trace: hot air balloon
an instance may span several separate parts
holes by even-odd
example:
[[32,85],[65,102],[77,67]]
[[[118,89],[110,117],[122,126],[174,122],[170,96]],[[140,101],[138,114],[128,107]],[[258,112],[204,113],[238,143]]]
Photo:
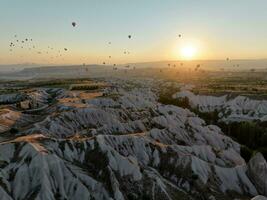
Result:
[[196,71],[200,68],[200,64],[197,64],[195,70]]
[[130,35],[128,35],[128,37],[130,40],[132,36]]
[[76,22],[72,22],[72,26],[75,27],[76,26]]

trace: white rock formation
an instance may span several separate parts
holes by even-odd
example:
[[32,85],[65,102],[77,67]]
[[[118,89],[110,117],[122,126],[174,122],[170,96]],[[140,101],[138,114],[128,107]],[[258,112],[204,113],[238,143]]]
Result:
[[197,109],[202,112],[214,112],[216,109],[219,113],[219,116],[222,121],[229,122],[249,121],[254,120],[267,121],[267,100],[253,100],[247,97],[242,96],[238,96],[234,98],[229,99],[227,95],[221,96],[220,97],[200,95],[196,95],[190,91],[185,90],[173,95],[173,98],[181,99],[188,98],[190,106]]
[[[151,79],[144,87],[130,88],[131,84],[127,82],[127,87],[120,87],[121,81],[111,81],[114,87],[106,91],[105,96],[92,99],[83,99],[68,91],[59,90],[53,91],[57,99],[72,98],[72,104],[65,104],[59,101],[45,109],[45,118],[28,127],[24,128],[20,133],[25,135],[0,143],[0,197],[7,199],[92,199],[107,200],[150,199],[154,200],[161,199],[193,199],[225,199],[242,198],[247,199],[266,192],[266,162],[260,154],[252,158],[248,166],[240,155],[240,145],[222,133],[219,127],[212,125],[206,125],[204,121],[188,110],[169,105],[162,105],[156,101],[157,97],[150,88]],[[45,103],[47,98],[36,97],[37,101]],[[49,96],[50,91],[45,90]]]

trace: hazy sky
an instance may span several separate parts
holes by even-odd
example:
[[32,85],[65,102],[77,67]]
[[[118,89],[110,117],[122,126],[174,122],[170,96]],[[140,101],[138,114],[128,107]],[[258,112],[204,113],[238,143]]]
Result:
[[[115,63],[160,60],[183,59],[180,49],[191,45],[196,49],[196,53],[192,58],[197,59],[223,59],[227,57],[234,58],[267,58],[267,0],[23,0],[0,0],[0,63],[26,63],[24,62],[65,64],[84,63]],[[24,40],[32,37],[33,43],[16,44],[16,40]],[[10,53],[9,48],[10,41],[16,45]],[[73,21],[77,22],[77,27],[73,28],[70,23]],[[48,45],[53,48],[46,54]],[[132,39],[128,39],[128,34],[132,34]],[[35,49],[28,50],[35,44]],[[65,48],[69,48],[67,52],[63,52]],[[131,52],[125,55],[123,51]],[[36,54],[39,50],[43,54]],[[181,34],[181,39],[177,36]],[[107,57],[111,55],[111,60]],[[63,55],[57,58],[59,54]]]

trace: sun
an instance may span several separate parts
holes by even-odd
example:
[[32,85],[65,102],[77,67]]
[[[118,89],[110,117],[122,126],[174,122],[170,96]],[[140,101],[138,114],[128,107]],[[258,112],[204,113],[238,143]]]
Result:
[[190,59],[194,58],[194,57],[196,54],[197,50],[195,46],[191,45],[187,45],[187,46],[182,47],[180,51],[181,51],[181,56],[185,59]]

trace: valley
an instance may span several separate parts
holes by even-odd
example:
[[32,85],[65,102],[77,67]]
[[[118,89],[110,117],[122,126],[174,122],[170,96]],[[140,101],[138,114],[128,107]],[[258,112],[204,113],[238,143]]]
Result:
[[[237,110],[227,105],[234,105],[219,97],[195,96],[189,92],[195,88],[192,83],[183,83],[165,78],[157,79],[150,77],[134,77],[120,78],[115,76],[108,77],[55,80],[37,80],[8,84],[9,89],[16,88],[15,92],[0,95],[1,108],[0,117],[0,152],[0,166],[1,170],[0,179],[0,195],[6,199],[77,199],[226,199],[250,199],[258,194],[266,195],[266,188],[267,164],[262,153],[256,151],[247,157],[238,141],[219,127],[208,121],[196,111],[214,111],[214,108],[231,109],[238,114]],[[251,110],[259,109],[254,115],[248,114],[256,120],[265,121],[266,112],[266,102],[252,99],[246,99],[252,105]],[[178,98],[186,97],[182,94],[191,94],[186,96],[189,100],[187,104],[188,108],[182,105]],[[223,120],[233,120],[232,116],[227,115],[219,119]],[[198,98],[197,102],[206,104],[194,105],[194,98]],[[242,121],[246,116],[242,115],[238,122]],[[218,97],[222,100],[212,100]]]

